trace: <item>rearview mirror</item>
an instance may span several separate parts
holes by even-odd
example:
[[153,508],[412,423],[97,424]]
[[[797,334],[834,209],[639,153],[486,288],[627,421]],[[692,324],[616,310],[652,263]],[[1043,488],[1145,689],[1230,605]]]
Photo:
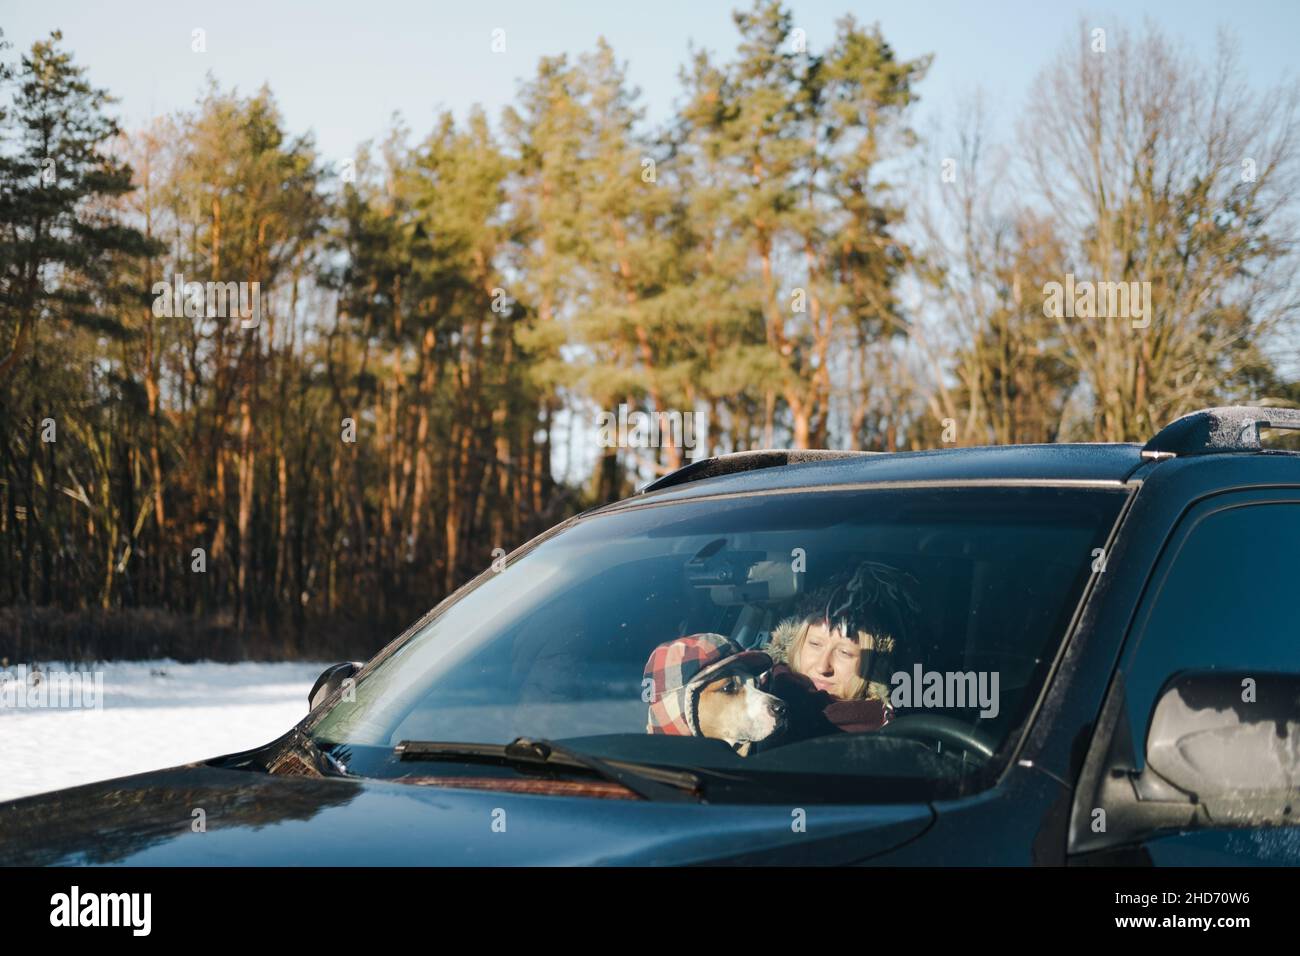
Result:
[[1146,768],[1133,782],[1141,800],[1191,802],[1213,823],[1246,822],[1257,825],[1294,822],[1300,790],[1300,675],[1192,672],[1173,678],[1161,693],[1153,711],[1146,742]]
[[309,703],[309,710],[313,710],[322,702],[342,686],[344,681],[354,676],[363,666],[361,662],[345,662],[332,665],[324,670],[316,681],[308,695]]

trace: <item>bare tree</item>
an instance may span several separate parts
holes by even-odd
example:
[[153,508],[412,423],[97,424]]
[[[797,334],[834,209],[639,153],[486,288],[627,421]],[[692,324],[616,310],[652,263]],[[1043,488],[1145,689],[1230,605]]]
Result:
[[1260,363],[1263,343],[1280,325],[1294,320],[1296,304],[1292,297],[1291,199],[1296,183],[1297,87],[1252,93],[1242,78],[1232,42],[1222,34],[1209,70],[1187,57],[1152,26],[1134,35],[1122,30],[1104,32],[1081,25],[1078,41],[1067,45],[1037,83],[1019,130],[1033,203],[1042,207],[1060,240],[1057,282],[1136,283],[1130,291],[1149,294],[1144,316],[1130,299],[1128,314],[1115,316],[1099,306],[1093,316],[1066,316],[1066,309],[1049,309],[1057,323],[1065,361],[1077,371],[1092,410],[1091,436],[1102,441],[1144,438],[1162,423],[1191,408],[1229,399],[1248,386],[1243,371]]

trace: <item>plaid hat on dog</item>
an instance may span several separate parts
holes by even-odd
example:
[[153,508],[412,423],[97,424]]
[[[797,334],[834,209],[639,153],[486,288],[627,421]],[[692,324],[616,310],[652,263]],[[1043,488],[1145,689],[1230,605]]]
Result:
[[705,685],[716,678],[735,672],[758,675],[772,668],[772,660],[765,652],[745,650],[720,633],[701,633],[672,640],[656,647],[645,666],[644,677],[652,682],[646,733],[686,736],[700,736],[697,709],[699,694]]

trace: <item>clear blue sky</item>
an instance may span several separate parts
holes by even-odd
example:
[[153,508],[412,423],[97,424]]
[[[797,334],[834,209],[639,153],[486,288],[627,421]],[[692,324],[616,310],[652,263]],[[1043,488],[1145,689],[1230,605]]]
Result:
[[[245,92],[269,82],[293,131],[314,130],[324,158],[333,162],[351,155],[358,142],[379,137],[397,111],[418,134],[427,129],[436,110],[449,107],[459,116],[480,102],[494,119],[542,55],[587,50],[601,34],[607,37],[641,89],[652,121],[667,117],[679,92],[676,72],[687,56],[687,42],[728,54],[736,44],[729,11],[740,4],[705,0],[507,2],[503,0],[400,2],[337,0],[318,2],[153,0],[110,4],[99,0],[43,0],[9,4],[0,25],[18,49],[58,27],[95,82],[119,96],[118,112],[126,126],[192,104],[207,72]],[[1082,17],[1098,26],[1153,20],[1197,51],[1208,51],[1220,25],[1235,33],[1252,83],[1262,86],[1293,77],[1300,12],[1298,0],[1131,0],[1121,3],[925,0],[867,3],[850,0],[796,0],[788,4],[815,51],[823,47],[838,16],[850,11],[862,22],[880,21],[886,37],[905,58],[933,52],[935,64],[922,88],[923,115],[952,116],[972,89],[982,86],[997,123],[1013,116],[1037,74]],[[494,55],[490,48],[494,28],[505,29],[506,52]],[[191,52],[191,30],[205,29],[207,52]]]

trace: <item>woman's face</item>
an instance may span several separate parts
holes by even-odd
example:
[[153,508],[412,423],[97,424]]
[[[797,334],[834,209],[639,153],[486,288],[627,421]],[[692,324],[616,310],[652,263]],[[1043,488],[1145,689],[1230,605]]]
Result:
[[804,640],[797,663],[797,671],[810,679],[818,689],[826,691],[837,697],[848,698],[853,680],[858,677],[861,664],[862,650],[858,643],[837,631],[832,633],[824,622],[811,624]]

